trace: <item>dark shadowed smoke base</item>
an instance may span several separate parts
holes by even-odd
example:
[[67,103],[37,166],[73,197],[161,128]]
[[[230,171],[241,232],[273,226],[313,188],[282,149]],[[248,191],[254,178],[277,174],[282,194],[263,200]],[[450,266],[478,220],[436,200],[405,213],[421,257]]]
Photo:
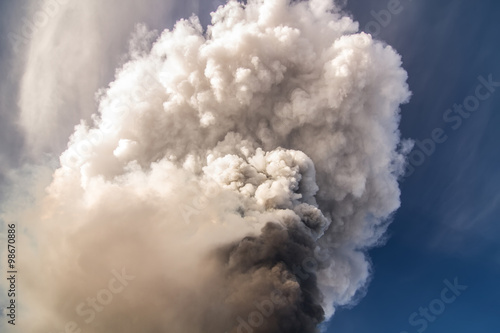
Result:
[[[301,269],[301,265],[314,255],[315,242],[303,229],[305,225],[299,226],[297,222],[287,221],[285,226],[270,221],[262,229],[260,235],[245,238],[228,246],[218,249],[215,254],[224,272],[227,296],[226,303],[231,309],[231,318],[237,318],[237,323],[228,323],[225,329],[229,332],[290,333],[299,333],[318,332],[317,326],[324,320],[324,312],[321,305],[322,297],[317,285],[316,273],[311,269],[307,269],[307,275]],[[234,304],[231,300],[232,296],[237,294],[244,295],[243,302]],[[207,316],[217,316],[221,313],[212,313]],[[208,318],[207,326],[212,322]]]
[[[358,26],[330,0],[292,1],[280,0],[253,0],[244,5],[232,0],[213,13],[211,26],[204,29],[196,17],[179,21],[173,29],[157,33],[139,25],[130,45],[130,59],[117,72],[115,80],[98,94],[99,106],[90,123],[77,125],[51,184],[33,211],[11,216],[32,233],[34,246],[25,246],[21,261],[25,278],[19,286],[30,321],[21,322],[18,332],[43,333],[64,331],[67,324],[75,323],[85,333],[269,333],[318,332],[321,321],[331,318],[337,308],[353,304],[369,280],[371,271],[364,251],[380,242],[392,213],[400,206],[399,182],[411,144],[401,140],[399,128],[400,107],[410,96],[400,56],[390,47],[359,31]],[[114,294],[117,270],[135,277]]]

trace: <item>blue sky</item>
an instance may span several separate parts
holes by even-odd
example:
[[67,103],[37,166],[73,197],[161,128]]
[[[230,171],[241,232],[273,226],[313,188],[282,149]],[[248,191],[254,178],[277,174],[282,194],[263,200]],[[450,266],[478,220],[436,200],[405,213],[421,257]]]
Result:
[[[500,46],[498,42],[500,3],[496,1],[402,1],[403,10],[392,18],[387,27],[381,27],[378,37],[394,47],[402,55],[404,68],[408,71],[410,88],[413,93],[410,103],[403,106],[401,129],[403,136],[422,141],[431,138],[433,129],[441,128],[449,139],[436,145],[435,151],[401,183],[402,204],[389,230],[390,239],[385,246],[370,251],[374,267],[374,276],[365,298],[354,308],[340,310],[330,323],[328,332],[416,332],[420,329],[426,332],[497,332],[500,325],[500,289],[498,285],[500,274],[499,214],[500,156],[498,145],[500,141],[500,87],[460,124],[443,120],[446,111],[475,93],[479,76],[492,75],[493,81],[500,82]],[[408,320],[409,316],[439,297],[444,285],[443,280],[456,278],[468,288],[431,323],[425,329],[423,324],[412,326]],[[388,1],[349,1],[347,7],[363,28],[376,19],[369,12],[387,9]]]
[[[500,224],[498,220],[500,213],[500,149],[500,86],[491,92],[467,118],[461,117],[460,123],[447,121],[444,115],[457,116],[447,111],[476,93],[477,88],[485,79],[500,83],[500,44],[497,37],[500,32],[500,2],[493,0],[412,0],[401,0],[397,12],[381,25],[373,13],[388,12],[391,0],[348,0],[346,9],[360,24],[361,29],[367,31],[378,27],[377,37],[391,45],[402,55],[403,65],[409,75],[409,84],[413,95],[410,102],[402,107],[401,131],[403,136],[427,143],[437,128],[446,140],[436,144],[432,152],[401,182],[402,206],[397,212],[390,227],[386,244],[370,251],[374,274],[366,296],[354,308],[340,309],[328,325],[328,332],[356,333],[423,332],[497,332],[500,325],[500,289],[498,285],[500,278]],[[411,326],[408,318],[422,307],[438,303],[443,289],[447,287],[445,280],[452,283],[455,279],[467,288],[432,321]],[[22,140],[15,127],[4,125],[12,122],[12,113],[1,112],[0,150],[3,167],[17,165]],[[0,1],[2,32],[8,31],[19,8],[9,6]],[[6,34],[2,33],[0,53],[2,71],[9,67]],[[197,8],[204,24],[208,23],[208,13],[218,2],[207,2]],[[2,98],[2,110],[14,104],[15,95],[4,94]],[[181,17],[188,15],[193,1],[176,9],[175,15]],[[165,28],[165,22],[155,18],[151,24],[155,28]],[[416,146],[413,156],[417,163],[423,151]],[[11,78],[4,78],[2,85],[9,86]],[[103,77],[102,82],[109,81],[109,77]]]

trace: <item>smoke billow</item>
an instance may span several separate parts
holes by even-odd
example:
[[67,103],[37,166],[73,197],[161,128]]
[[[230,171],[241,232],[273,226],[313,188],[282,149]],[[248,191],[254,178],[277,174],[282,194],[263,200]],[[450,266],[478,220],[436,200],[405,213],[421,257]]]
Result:
[[399,207],[398,177],[402,173],[408,145],[399,138],[399,105],[407,101],[410,95],[400,57],[392,48],[358,31],[358,25],[329,0],[292,1],[286,0],[248,0],[246,5],[232,0],[212,14],[212,24],[204,30],[196,17],[179,21],[174,28],[155,35],[140,25],[131,42],[130,60],[117,71],[115,81],[99,93],[99,108],[91,124],[78,124],[44,198],[30,216],[29,231],[34,243],[23,255],[23,303],[32,320],[21,323],[28,332],[60,332],[68,325],[83,332],[182,332],[317,332],[319,323],[331,317],[338,306],[350,304],[364,288],[370,275],[370,265],[363,251],[381,240],[391,214]]

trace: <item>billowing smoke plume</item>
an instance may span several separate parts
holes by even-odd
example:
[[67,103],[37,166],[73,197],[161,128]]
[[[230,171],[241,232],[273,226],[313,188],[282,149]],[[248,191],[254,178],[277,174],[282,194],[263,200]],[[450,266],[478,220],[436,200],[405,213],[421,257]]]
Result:
[[249,0],[245,5],[232,0],[212,14],[212,24],[205,31],[195,16],[178,22],[173,30],[156,35],[140,25],[131,43],[130,60],[117,72],[115,81],[99,93],[99,109],[90,125],[78,125],[43,201],[28,217],[33,246],[23,254],[23,303],[31,320],[22,322],[26,332],[61,332],[66,326],[86,332],[186,332],[316,332],[320,323],[332,315],[336,307],[351,303],[362,292],[371,271],[363,251],[381,240],[391,214],[399,207],[398,177],[402,172],[407,144],[399,139],[399,105],[408,100],[407,75],[395,50],[358,31],[358,26],[330,1]]

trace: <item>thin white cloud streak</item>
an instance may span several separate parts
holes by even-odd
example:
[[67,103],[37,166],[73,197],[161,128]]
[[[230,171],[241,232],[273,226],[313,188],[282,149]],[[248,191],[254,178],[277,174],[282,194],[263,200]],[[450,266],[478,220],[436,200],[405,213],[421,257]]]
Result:
[[[172,12],[175,6],[173,1],[150,0],[146,1],[118,0],[99,1],[95,0],[83,1],[69,0],[57,6],[52,17],[46,23],[35,30],[28,46],[24,49],[26,56],[20,91],[20,123],[26,134],[27,150],[37,156],[42,152],[59,153],[64,147],[72,128],[82,119],[88,119],[96,108],[95,93],[112,78],[114,68],[123,61],[122,57],[127,51],[128,39],[138,21],[157,25],[163,23],[165,27],[173,22]],[[43,12],[43,2],[33,1],[33,13]],[[21,36],[24,25],[16,29]],[[33,14],[27,14],[29,20]]]

